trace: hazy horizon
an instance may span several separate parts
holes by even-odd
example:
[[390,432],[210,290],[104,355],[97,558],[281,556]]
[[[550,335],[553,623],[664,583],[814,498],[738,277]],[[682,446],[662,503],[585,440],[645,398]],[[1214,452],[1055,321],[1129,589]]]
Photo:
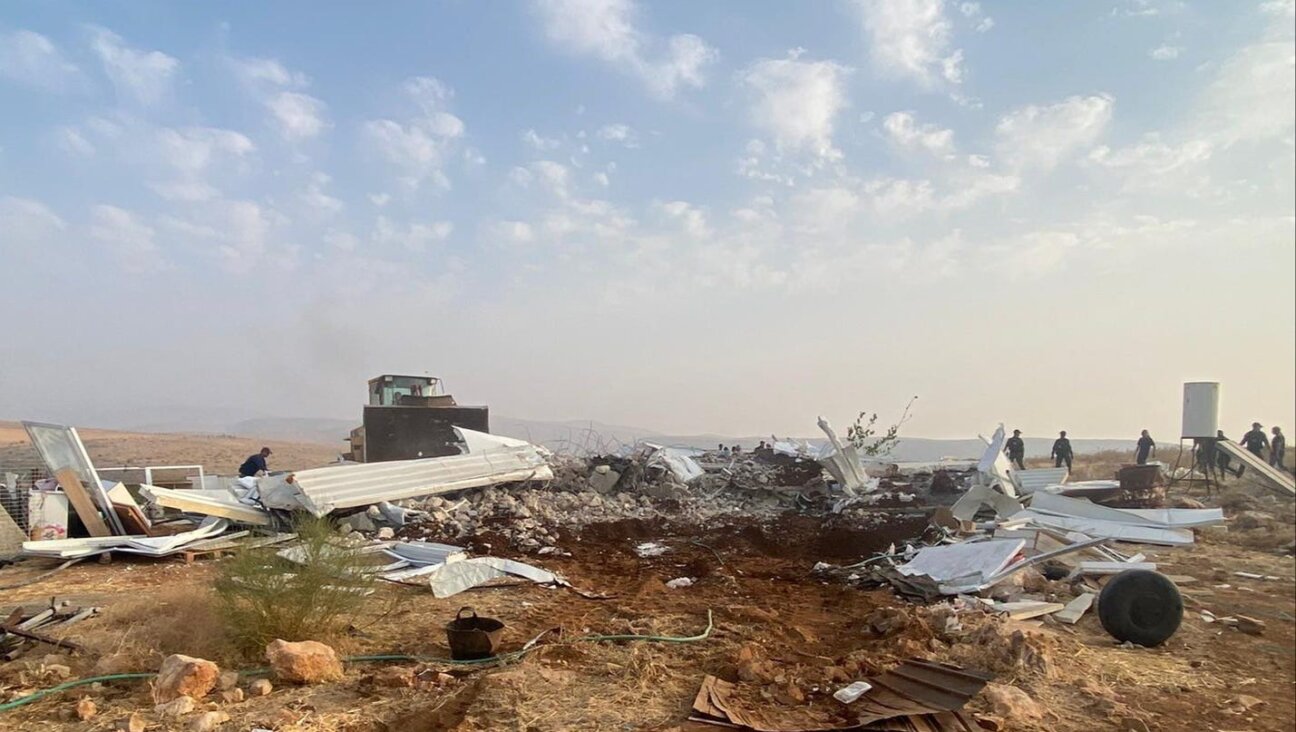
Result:
[[1033,436],[1177,438],[1184,381],[1221,381],[1221,428],[1238,435],[1253,421],[1296,430],[1296,5],[1290,0],[1230,4],[1132,0],[1068,5],[856,0],[820,4],[590,0],[431,4],[380,8],[285,1],[264,7],[151,2],[16,2],[0,10],[0,263],[9,318],[0,346],[0,416],[84,423],[171,411],[359,420],[367,379],[382,373],[435,373],[457,398],[524,421],[598,421],[669,434],[814,435],[819,414],[842,430],[863,409],[889,423],[918,394],[905,434],[939,440],[989,434],[1000,420]]

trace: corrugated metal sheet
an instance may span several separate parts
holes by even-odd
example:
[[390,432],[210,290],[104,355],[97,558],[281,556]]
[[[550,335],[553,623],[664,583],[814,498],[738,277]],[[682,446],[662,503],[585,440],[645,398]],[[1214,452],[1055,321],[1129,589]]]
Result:
[[1068,476],[1068,468],[1062,467],[1060,468],[1045,468],[1021,470],[1014,471],[1013,478],[1020,493],[1030,494],[1045,487],[1064,484]]
[[258,486],[262,500],[270,507],[290,509],[301,507],[319,517],[338,509],[372,505],[384,501],[394,501],[510,482],[552,480],[553,473],[539,449],[529,444],[464,430],[468,441],[481,447],[482,453],[426,459],[345,465],[301,471],[288,478],[277,476],[260,479]]

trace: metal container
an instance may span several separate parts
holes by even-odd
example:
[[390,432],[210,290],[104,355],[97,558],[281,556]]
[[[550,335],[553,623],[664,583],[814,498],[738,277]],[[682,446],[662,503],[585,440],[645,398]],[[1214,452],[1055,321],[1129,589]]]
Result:
[[1215,438],[1218,429],[1219,413],[1219,390],[1220,386],[1218,382],[1189,382],[1184,384],[1182,438]]
[[[464,606],[456,614],[455,619],[446,624],[447,639],[453,660],[478,660],[493,657],[496,653],[505,624],[494,618],[480,617],[472,607]],[[464,612],[471,612],[471,617],[464,617]]]

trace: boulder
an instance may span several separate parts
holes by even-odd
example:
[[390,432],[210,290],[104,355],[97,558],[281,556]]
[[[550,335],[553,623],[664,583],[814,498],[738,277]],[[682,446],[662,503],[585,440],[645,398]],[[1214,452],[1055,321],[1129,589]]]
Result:
[[[992,706],[995,715],[1003,718],[1009,722],[1017,722],[1042,719],[1044,715],[1044,711],[1039,704],[1023,691],[1015,687],[993,683],[988,683],[983,693]],[[1012,728],[1018,725],[1010,724]]]
[[342,665],[335,651],[327,645],[314,641],[289,642],[282,640],[275,640],[266,647],[266,656],[276,678],[296,683],[312,684],[340,680],[343,676]]
[[153,687],[153,699],[156,704],[166,703],[183,696],[202,698],[216,687],[220,676],[220,670],[216,663],[202,659],[174,653],[163,661]]
[[248,693],[252,696],[264,696],[270,694],[273,688],[272,683],[267,679],[259,679],[252,682],[248,687]]

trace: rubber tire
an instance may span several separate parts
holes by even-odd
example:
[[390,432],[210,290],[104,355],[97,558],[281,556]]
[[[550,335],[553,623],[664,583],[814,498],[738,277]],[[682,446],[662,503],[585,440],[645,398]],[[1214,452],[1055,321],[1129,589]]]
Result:
[[1155,647],[1169,639],[1177,630],[1182,620],[1184,607],[1181,595],[1172,581],[1156,571],[1133,569],[1120,573],[1108,581],[1098,597],[1098,615],[1103,628],[1112,636],[1121,642],[1128,641],[1146,647]]

